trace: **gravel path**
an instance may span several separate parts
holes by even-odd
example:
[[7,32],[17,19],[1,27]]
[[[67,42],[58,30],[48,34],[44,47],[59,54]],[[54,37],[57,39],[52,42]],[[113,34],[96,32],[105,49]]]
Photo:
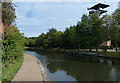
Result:
[[35,57],[31,55],[25,53],[24,56],[24,61],[20,69],[12,81],[45,81],[44,78],[44,77],[42,73],[42,68],[41,70],[40,66],[37,61]]

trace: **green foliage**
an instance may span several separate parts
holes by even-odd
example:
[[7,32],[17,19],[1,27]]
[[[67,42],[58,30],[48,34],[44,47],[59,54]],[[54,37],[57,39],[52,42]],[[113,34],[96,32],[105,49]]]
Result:
[[25,45],[28,47],[34,47],[36,42],[35,42],[37,38],[35,37],[28,37],[30,38],[25,38]]
[[[84,14],[81,19],[81,21],[78,21],[77,25],[71,26],[65,29],[67,30],[63,31],[64,32],[58,31],[54,28],[49,29],[49,30],[45,35],[44,33],[38,36],[36,40],[33,39],[33,42],[36,43],[32,46],[35,46],[39,48],[57,48],[74,49],[82,48],[86,49],[87,48],[91,50],[92,48],[96,48],[97,51],[99,47],[101,47],[103,42],[105,41],[112,40],[112,42],[120,40],[120,10],[117,9],[111,16],[109,15],[104,15],[101,17],[100,18],[97,14],[87,15]],[[105,49],[108,47],[104,47]]]
[[2,33],[3,38],[2,39],[2,63],[3,61],[2,66],[2,72],[3,70],[2,74],[3,72],[2,76],[2,80],[3,82],[13,80],[11,79],[15,76],[23,61],[23,57],[21,56],[24,54],[22,54],[24,42],[25,42],[25,37],[24,39],[22,32],[21,34],[15,25],[15,17],[16,19],[15,10],[15,5],[13,3],[9,2],[10,3],[4,2],[2,4],[2,21],[4,25],[4,33]]
[[114,40],[119,41],[120,39],[120,10],[118,9],[116,10],[115,11],[112,15],[112,20],[110,29],[111,33],[111,39]]
[[16,27],[12,26],[5,26],[5,31],[3,35],[4,35],[4,38],[2,44],[3,44],[2,51],[3,52],[2,56],[3,54],[2,59],[3,61],[8,60],[14,59],[22,55],[21,53],[22,53],[23,46],[24,42],[24,38],[21,33],[19,33],[18,29]]
[[57,29],[52,28],[51,30],[50,28],[46,35],[48,36],[48,45],[49,49],[51,46],[53,48],[61,46],[60,42],[61,44],[61,38],[62,32],[60,31],[55,30]]
[[15,12],[15,5],[13,3],[9,2],[3,2],[2,5],[2,19],[4,26],[4,33],[2,34],[3,38],[2,43],[2,61],[4,62],[9,60],[9,61],[13,59],[15,59],[19,57],[21,57],[22,53],[23,43],[24,45],[24,39],[23,34],[19,32],[19,31],[15,25],[13,25],[15,22],[15,17],[16,19]]
[[2,2],[2,18],[4,25],[10,25],[14,23],[15,21],[16,16],[15,13],[15,5],[13,3],[9,2],[10,3],[6,2]]
[[85,48],[89,46],[90,48],[90,44],[91,40],[90,42],[91,36],[91,34],[92,28],[90,24],[90,17],[86,15],[83,15],[81,19],[81,22],[78,22],[76,26],[76,31],[78,32],[76,32],[78,35],[79,39],[78,40],[80,41],[78,41],[80,45],[80,46]]
[[112,17],[111,21],[112,19],[111,23],[110,32],[111,39],[114,43],[115,48],[116,46],[116,51],[118,51],[117,47],[118,49],[118,42],[120,42],[120,9],[116,9],[115,12],[114,11],[111,17]]
[[14,77],[18,71],[21,66],[23,62],[23,57],[19,57],[21,58],[14,59],[13,61],[6,61],[4,64],[2,71],[2,83],[8,83],[8,81],[11,81]]
[[42,34],[37,38],[36,42],[35,42],[37,47],[46,48],[50,48],[61,47],[61,40],[62,42],[61,37],[63,33],[61,31],[57,31],[57,30],[53,28],[49,30],[50,31],[45,34],[44,33]]

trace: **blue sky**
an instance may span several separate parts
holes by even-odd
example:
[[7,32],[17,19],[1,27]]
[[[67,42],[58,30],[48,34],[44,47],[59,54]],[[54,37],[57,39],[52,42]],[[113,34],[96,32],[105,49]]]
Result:
[[[75,25],[80,19],[83,14],[88,14],[87,8],[99,2],[13,2],[15,3],[17,7],[16,8],[16,12],[17,20],[16,18],[17,24],[17,25],[21,33],[25,33],[23,34],[28,37],[33,37],[38,36],[42,33],[44,33],[48,31],[48,29],[52,28],[56,28],[57,30],[64,31],[66,27],[69,27],[71,25]],[[117,2],[106,2],[106,3],[111,5],[108,9],[107,7],[108,13],[109,14],[111,14],[118,6]]]

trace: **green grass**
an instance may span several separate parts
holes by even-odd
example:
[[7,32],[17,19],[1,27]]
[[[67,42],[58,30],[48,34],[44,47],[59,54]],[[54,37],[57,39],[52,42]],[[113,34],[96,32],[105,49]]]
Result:
[[21,66],[23,62],[23,55],[22,57],[15,59],[11,61],[7,61],[5,62],[3,67],[2,70],[2,80],[3,82],[7,81],[11,81],[14,77],[18,71]]
[[[60,53],[73,52],[89,52],[91,51],[86,51],[83,49],[64,49],[56,48],[52,48],[50,49],[37,49],[40,53],[44,52],[51,53]],[[103,55],[114,55],[112,56],[116,55],[119,55],[120,57],[120,52],[105,52],[101,51],[103,52],[98,51],[100,52],[92,51],[92,53],[97,53]],[[29,50],[29,49],[28,48],[28,50]],[[35,49],[34,48],[34,50],[35,50]]]
[[[100,51],[102,52],[98,51],[100,52],[92,51],[93,53],[97,53],[103,55],[119,55],[120,57],[120,52],[106,52]],[[80,49],[66,49],[63,51],[71,52],[71,51],[75,52],[73,51],[78,52],[88,52],[90,51],[85,51],[82,49],[78,50]]]
[[96,52],[103,55],[114,55],[112,56],[116,55],[120,55],[120,52]]
[[[102,52],[98,51],[100,52],[92,51],[93,53],[97,53],[103,55],[114,55],[112,56],[116,55],[120,56],[120,52],[106,52],[100,51]],[[84,51],[84,49],[65,49],[64,51],[70,52],[68,51],[72,52],[70,51],[81,52],[90,52],[88,51]]]

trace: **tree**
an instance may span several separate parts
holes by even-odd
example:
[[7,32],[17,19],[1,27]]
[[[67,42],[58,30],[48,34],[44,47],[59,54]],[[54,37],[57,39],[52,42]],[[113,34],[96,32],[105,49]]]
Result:
[[51,28],[51,30],[50,28],[46,35],[50,37],[49,47],[52,48],[53,48],[57,47],[56,36],[57,30],[55,28]]
[[37,37],[28,37],[30,38],[26,38],[26,44],[24,44],[28,47],[34,47],[35,45],[35,44]]
[[2,44],[3,44],[2,48],[3,56],[2,57],[3,61],[8,60],[16,59],[18,57],[22,55],[21,50],[22,52],[23,45],[24,43],[23,34],[19,33],[19,30],[14,26],[5,26],[4,39]]
[[44,48],[48,48],[49,44],[51,40],[50,36],[49,36],[46,34],[43,33],[36,39],[35,44],[36,42],[36,47]]
[[61,37],[63,33],[60,31],[55,30],[57,29],[52,28],[50,29],[49,30],[46,34],[49,38],[49,43],[48,47],[50,48],[54,48],[61,47]]
[[9,2],[10,3],[4,2],[2,4],[2,20],[4,24],[4,33],[2,34],[4,37],[4,39],[2,41],[2,58],[3,62],[10,60],[12,61],[13,60],[19,57],[21,57],[22,53],[22,51],[24,40],[23,34],[19,32],[19,31],[15,25],[14,22],[15,24],[15,17],[16,19],[15,10],[15,5],[13,3]]
[[71,48],[69,38],[70,31],[69,28],[66,28],[66,29],[63,34],[62,37],[62,44],[63,48],[68,48],[66,49],[70,48],[69,49]]
[[[101,34],[103,38],[103,43],[106,41],[112,40],[111,39],[110,33],[111,35],[110,29],[110,25],[112,17],[111,16],[106,14],[107,15],[103,15],[103,17],[101,19],[103,20],[103,24],[102,25],[104,29],[103,30],[101,33]],[[100,45],[103,47],[104,47],[104,51],[107,52],[107,50],[108,46],[104,46]]]
[[101,45],[104,40],[104,35],[103,34],[106,28],[107,27],[103,26],[104,22],[100,17],[99,19],[99,16],[95,14],[91,15],[90,16],[90,25],[91,27],[90,28],[91,32],[90,30],[91,34],[91,39],[93,47],[97,48],[96,49],[96,51],[98,51],[98,47]]
[[84,48],[90,47],[88,48],[90,48],[90,52],[91,50],[90,37],[91,37],[90,32],[90,21],[89,16],[85,15],[83,15],[81,19],[81,22],[78,22],[76,27],[76,31],[78,35],[79,39],[78,41],[80,46]]
[[120,40],[120,9],[116,9],[114,13],[113,11],[112,18],[112,20],[110,29],[111,35],[111,41],[112,39],[115,43],[116,53],[118,51],[117,47],[118,49],[118,43]]
[[10,25],[14,23],[15,23],[15,17],[16,19],[15,10],[15,4],[14,4],[10,2],[2,2],[2,16],[3,24],[6,25]]
[[78,41],[77,37],[78,38],[76,31],[76,26],[70,26],[68,38],[69,41],[71,46],[72,46],[72,48],[76,49],[77,47],[75,46],[79,46],[76,44],[78,44],[77,39]]

